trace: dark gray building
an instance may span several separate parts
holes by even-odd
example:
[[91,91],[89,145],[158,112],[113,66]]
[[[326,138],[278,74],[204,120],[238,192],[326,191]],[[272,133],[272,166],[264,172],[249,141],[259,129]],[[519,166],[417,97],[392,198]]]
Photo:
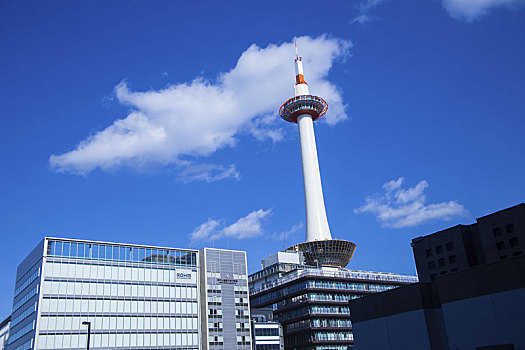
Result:
[[[523,238],[525,207],[520,205],[480,218],[477,224],[466,226],[457,226],[428,236],[415,239],[413,244],[417,268],[423,282],[350,301],[357,350],[363,349],[480,350],[502,350],[525,349],[525,257],[520,249]],[[447,258],[445,266],[429,266],[429,262]],[[450,256],[457,256],[455,264],[447,262]],[[447,272],[435,274],[435,270]]]
[[399,350],[410,349],[427,350],[502,350],[525,349],[525,255],[490,264],[483,265],[464,271],[439,277],[432,283],[419,283],[351,301],[350,308],[352,313],[356,350],[381,349]]
[[426,236],[413,239],[412,244],[419,280],[423,282],[434,281],[437,277],[460,271],[464,271],[476,266],[499,261],[512,257],[520,256],[524,253],[525,241],[525,204],[521,204],[478,218],[476,223],[468,225],[458,225]]

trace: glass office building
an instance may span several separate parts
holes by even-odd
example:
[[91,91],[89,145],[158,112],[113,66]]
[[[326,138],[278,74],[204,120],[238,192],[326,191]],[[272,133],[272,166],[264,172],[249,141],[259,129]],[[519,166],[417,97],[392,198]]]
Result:
[[83,322],[90,322],[91,328],[90,349],[200,349],[200,334],[198,250],[190,250],[63,239],[45,238],[19,266],[16,279],[8,350],[41,349],[86,349],[87,327]]
[[388,273],[352,270],[340,267],[312,266],[305,264],[301,252],[279,252],[263,260],[263,269],[249,276],[250,290],[250,303],[253,308],[271,308],[275,318],[283,325],[285,350],[346,350],[354,344],[349,301],[370,294],[388,290],[404,285],[417,282],[417,277]]

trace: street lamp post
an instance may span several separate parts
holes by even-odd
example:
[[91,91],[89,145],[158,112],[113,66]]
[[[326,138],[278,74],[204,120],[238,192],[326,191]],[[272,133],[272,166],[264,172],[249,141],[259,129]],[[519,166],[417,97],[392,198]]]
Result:
[[87,321],[83,321],[82,324],[83,325],[87,325],[88,328],[87,333],[87,345],[86,349],[89,350],[90,340],[91,326],[91,322]]

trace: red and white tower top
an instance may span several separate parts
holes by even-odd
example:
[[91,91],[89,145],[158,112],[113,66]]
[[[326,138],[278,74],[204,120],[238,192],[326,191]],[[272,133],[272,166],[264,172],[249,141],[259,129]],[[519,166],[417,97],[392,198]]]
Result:
[[323,117],[326,113],[328,109],[328,104],[322,98],[315,96],[309,94],[309,88],[304,78],[302,57],[299,56],[297,48],[297,44],[295,44],[296,51],[295,66],[295,71],[296,75],[294,87],[295,96],[284,103],[281,107],[279,113],[283,119],[289,122],[296,123],[299,116],[303,114],[309,114],[312,118],[313,121]]

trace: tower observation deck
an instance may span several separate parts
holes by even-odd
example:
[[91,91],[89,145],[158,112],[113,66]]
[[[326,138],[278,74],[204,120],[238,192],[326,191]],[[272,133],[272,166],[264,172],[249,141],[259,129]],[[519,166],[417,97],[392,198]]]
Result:
[[347,265],[355,251],[356,245],[349,241],[333,239],[329,228],[324,201],[314,132],[313,122],[323,117],[328,109],[328,104],[321,98],[310,94],[308,85],[304,79],[303,64],[302,59],[296,52],[295,65],[296,78],[294,86],[295,96],[286,101],[280,108],[279,114],[287,122],[298,124],[303,174],[306,215],[306,242],[297,244],[287,250],[300,250],[304,255],[307,264],[323,266],[338,266],[343,267]]

